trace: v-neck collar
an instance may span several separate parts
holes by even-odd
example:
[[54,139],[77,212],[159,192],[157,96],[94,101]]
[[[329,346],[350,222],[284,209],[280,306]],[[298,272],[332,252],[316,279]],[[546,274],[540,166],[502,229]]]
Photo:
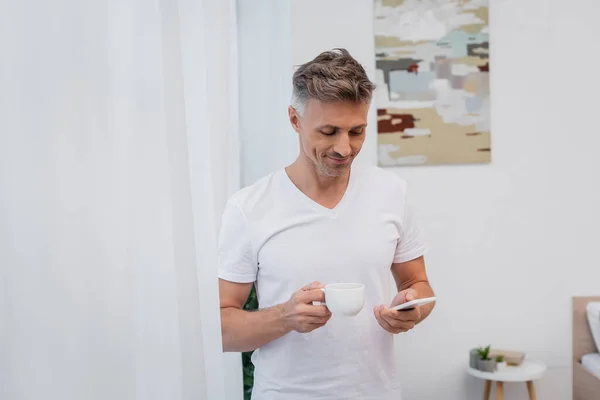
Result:
[[356,176],[356,171],[352,165],[350,168],[349,177],[346,189],[340,200],[332,209],[324,206],[312,199],[298,188],[290,178],[285,168],[280,171],[281,174],[286,186],[290,189],[299,200],[315,210],[330,216],[337,216],[344,206],[349,200],[354,191]]

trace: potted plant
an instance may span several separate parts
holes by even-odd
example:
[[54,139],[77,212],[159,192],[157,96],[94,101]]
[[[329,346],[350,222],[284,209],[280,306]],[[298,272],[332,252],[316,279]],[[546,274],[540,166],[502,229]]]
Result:
[[489,345],[484,348],[479,348],[477,349],[479,356],[478,365],[478,369],[484,372],[495,372],[497,369],[497,363],[496,359],[489,358],[489,354],[491,346]]
[[495,358],[497,364],[497,368],[503,368],[507,366],[507,364],[505,360],[504,361],[504,356],[500,355]]
[[[251,400],[251,396],[254,384],[254,366],[251,359],[253,352],[254,351],[242,352],[243,381],[244,400]],[[255,286],[253,285],[250,293],[244,305],[244,310],[255,310],[259,307],[256,290]]]

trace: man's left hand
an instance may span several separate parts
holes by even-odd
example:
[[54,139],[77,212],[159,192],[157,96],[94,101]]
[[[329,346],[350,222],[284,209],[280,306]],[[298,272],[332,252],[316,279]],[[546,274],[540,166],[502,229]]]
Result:
[[[381,326],[387,331],[393,334],[403,333],[413,329],[416,324],[421,320],[421,313],[419,307],[416,307],[411,310],[404,310],[402,311],[392,310],[385,305],[381,305],[374,308],[374,315]],[[406,289],[397,294],[392,301],[391,307],[410,301],[417,299],[417,292],[413,289]]]

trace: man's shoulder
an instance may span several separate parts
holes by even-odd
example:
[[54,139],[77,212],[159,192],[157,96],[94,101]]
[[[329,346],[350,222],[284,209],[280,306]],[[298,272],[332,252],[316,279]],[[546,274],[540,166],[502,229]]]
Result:
[[276,182],[279,177],[280,171],[275,171],[256,180],[255,182],[240,189],[229,198],[229,203],[232,203],[239,207],[244,213],[248,213],[260,206],[271,199],[274,190],[276,190]]
[[407,182],[399,173],[374,165],[359,165],[358,169],[363,177],[363,182],[371,186],[374,190],[383,191],[391,190],[395,192],[399,190],[406,193],[407,187]]

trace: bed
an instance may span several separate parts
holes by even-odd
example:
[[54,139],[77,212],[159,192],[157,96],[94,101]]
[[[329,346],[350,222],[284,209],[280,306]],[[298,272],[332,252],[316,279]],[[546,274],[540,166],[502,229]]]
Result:
[[[598,315],[598,324],[592,327],[588,310],[597,307],[600,311],[600,297],[573,297],[573,400],[596,400],[600,399],[600,350],[595,342],[599,340],[600,330],[600,312]],[[596,321],[594,318],[594,325]]]

